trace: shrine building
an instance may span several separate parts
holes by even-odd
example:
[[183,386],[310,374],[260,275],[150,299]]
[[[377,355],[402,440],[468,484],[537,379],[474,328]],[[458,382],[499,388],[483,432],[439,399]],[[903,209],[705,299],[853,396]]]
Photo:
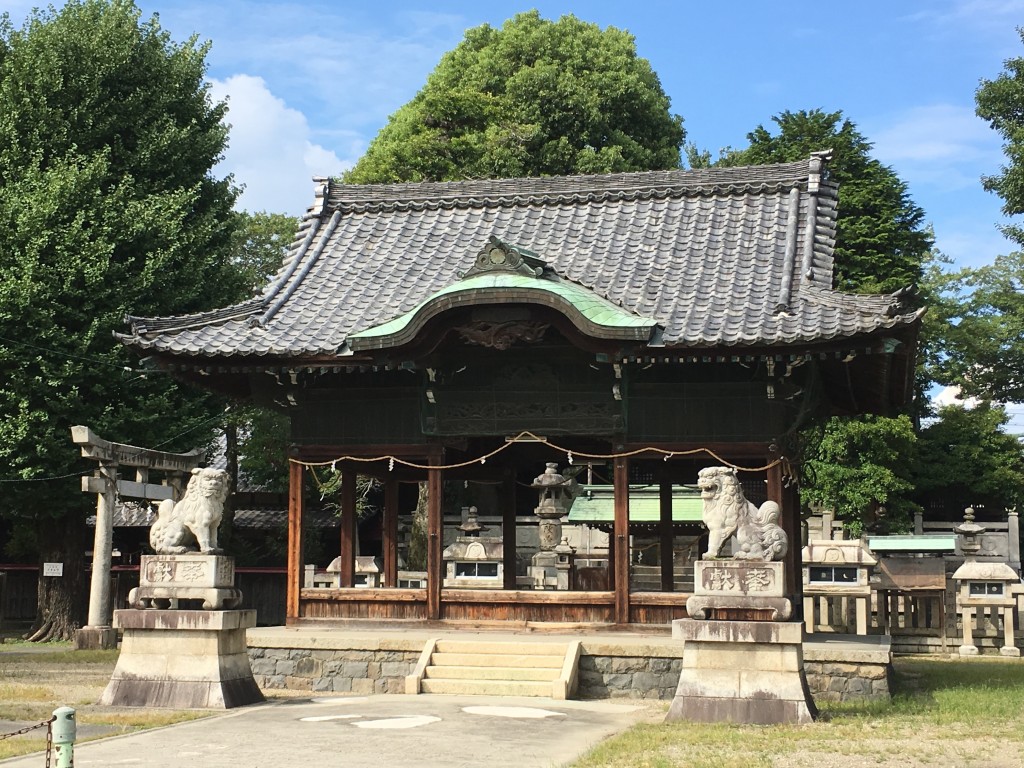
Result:
[[[831,414],[890,413],[911,397],[921,311],[908,304],[908,294],[852,295],[832,290],[838,187],[828,179],[826,152],[802,161],[776,165],[600,175],[361,186],[323,180],[278,273],[256,298],[222,309],[181,317],[131,318],[122,342],[181,381],[284,411],[291,424],[287,621],[374,619],[660,624],[686,616],[686,567],[692,569],[701,533],[692,490],[699,469],[712,465],[734,466],[750,501],[777,500],[791,542],[788,593],[800,597],[799,505],[790,465],[798,429]],[[341,530],[328,580],[310,581],[306,569],[322,570],[326,562],[309,563],[303,546],[304,514],[312,474],[329,467],[343,471]],[[384,487],[377,551],[358,541],[356,475],[374,476]],[[545,530],[537,495],[547,476],[577,482],[579,506],[565,516],[547,515],[562,531]],[[420,487],[426,490],[425,570],[409,578],[409,538]],[[380,572],[361,584],[356,561],[379,555]],[[453,541],[461,557],[478,551],[480,560],[445,564],[444,552]]]

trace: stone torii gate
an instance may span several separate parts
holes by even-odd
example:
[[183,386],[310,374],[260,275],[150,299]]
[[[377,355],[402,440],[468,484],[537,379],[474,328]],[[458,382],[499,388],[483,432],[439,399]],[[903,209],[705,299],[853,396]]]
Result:
[[[75,426],[71,429],[73,442],[81,447],[81,456],[98,461],[99,466],[92,477],[82,477],[82,492],[97,494],[96,521],[87,625],[77,632],[75,649],[117,648],[117,631],[113,628],[110,583],[114,508],[116,497],[154,501],[168,499],[178,500],[182,495],[188,476],[204,457],[198,448],[182,455],[106,441],[84,426]],[[119,479],[119,471],[122,466],[135,468],[135,480]],[[162,484],[148,483],[150,470],[165,473]]]

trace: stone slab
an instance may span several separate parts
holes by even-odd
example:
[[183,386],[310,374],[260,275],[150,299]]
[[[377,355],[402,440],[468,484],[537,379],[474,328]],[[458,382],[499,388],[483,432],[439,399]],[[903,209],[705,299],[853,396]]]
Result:
[[672,623],[672,639],[685,641],[696,640],[721,643],[804,643],[804,625],[797,621],[696,621],[692,619],[675,619]]
[[256,610],[211,611],[189,610],[164,611],[137,609],[125,609],[114,611],[114,627],[124,630],[133,629],[148,629],[194,631],[217,631],[233,629],[247,629],[256,626]]
[[234,586],[234,557],[220,555],[183,554],[179,555],[143,555],[140,559],[140,587],[230,588]]
[[694,595],[703,596],[722,596],[785,597],[785,567],[783,562],[771,561],[711,560],[698,560],[694,565]]

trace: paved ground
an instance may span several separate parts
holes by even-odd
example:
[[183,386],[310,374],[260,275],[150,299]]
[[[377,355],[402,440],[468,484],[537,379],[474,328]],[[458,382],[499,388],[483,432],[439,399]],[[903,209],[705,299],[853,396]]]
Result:
[[[641,720],[661,720],[665,708],[646,704],[479,696],[385,695],[381,696],[286,699],[236,710],[223,715],[125,736],[78,744],[75,750],[75,768],[115,768],[119,766],[144,766],[148,768],[305,768],[312,766],[343,766],[347,768],[505,768],[545,768],[566,765],[605,738]],[[40,768],[45,762],[40,754],[0,761],[2,768]]]

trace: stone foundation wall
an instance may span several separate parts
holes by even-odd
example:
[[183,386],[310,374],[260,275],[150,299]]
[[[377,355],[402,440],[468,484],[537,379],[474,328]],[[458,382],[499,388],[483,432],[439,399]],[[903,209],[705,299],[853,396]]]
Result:
[[583,655],[580,659],[577,698],[637,698],[670,700],[674,697],[682,665],[682,658],[621,657]]
[[[585,656],[580,658],[578,698],[633,698],[673,700],[682,667],[682,658],[660,658]],[[816,701],[859,701],[890,698],[891,666],[885,663],[853,663],[805,661],[804,667],[810,692]]]
[[809,690],[816,702],[832,702],[878,700],[888,700],[890,696],[890,684],[891,668],[889,664],[867,663],[849,663],[814,661],[805,661],[804,668]]
[[339,692],[365,694],[404,693],[404,679],[413,669],[419,657],[419,652],[392,650],[329,649],[250,647],[249,654],[254,679],[261,689],[284,689],[315,692]]
[[[407,632],[378,637],[365,633],[345,635],[274,628],[250,630],[248,651],[255,681],[263,689],[284,689],[322,693],[404,693],[404,678],[414,669],[428,636]],[[586,638],[582,642],[576,698],[624,698],[673,700],[683,662],[682,644],[667,640],[629,641],[628,635],[618,642]],[[872,650],[805,643],[803,656],[810,691],[817,701],[841,701],[888,697],[891,668],[887,638],[877,637]]]

